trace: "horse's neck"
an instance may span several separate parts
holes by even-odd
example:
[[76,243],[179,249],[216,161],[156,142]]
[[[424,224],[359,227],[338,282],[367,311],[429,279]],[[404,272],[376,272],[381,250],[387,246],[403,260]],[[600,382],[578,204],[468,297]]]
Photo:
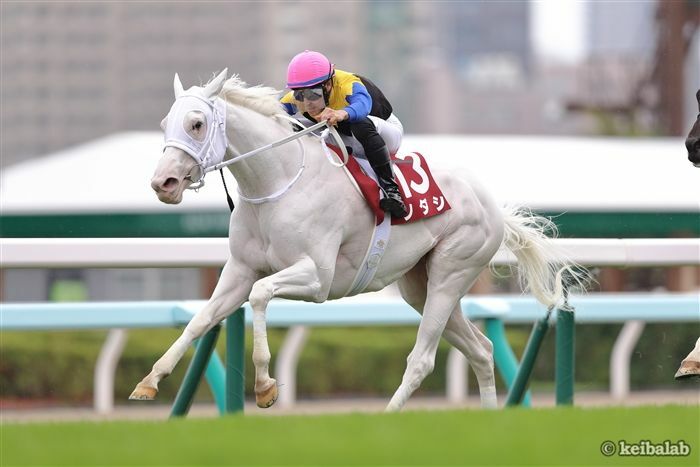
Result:
[[[284,189],[297,174],[302,166],[302,153],[301,146],[295,140],[279,147],[268,150],[229,166],[238,183],[240,193],[249,198],[258,198],[265,197]],[[291,131],[271,117],[267,117],[244,107],[228,104],[227,121],[227,135],[229,142],[235,153],[234,158],[240,155],[261,147],[289,135]]]

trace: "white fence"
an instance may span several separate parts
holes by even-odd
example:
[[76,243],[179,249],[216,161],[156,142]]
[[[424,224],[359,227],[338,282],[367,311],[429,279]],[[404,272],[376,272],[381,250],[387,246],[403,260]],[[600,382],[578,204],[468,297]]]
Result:
[[[220,267],[228,256],[228,240],[224,238],[146,238],[120,239],[0,239],[0,268],[52,268],[179,267]],[[570,259],[587,266],[617,266],[624,267],[700,265],[700,239],[556,239],[554,244],[567,253]],[[619,400],[629,393],[629,359],[643,328],[645,322],[635,319],[626,322],[615,344],[611,358],[611,394]],[[288,382],[293,380],[297,360],[307,333],[305,329],[290,323],[292,327],[278,358],[279,370]],[[454,401],[461,401],[466,394],[466,368],[462,356],[453,350],[448,360],[448,397]],[[123,344],[116,345],[109,337],[102,350],[96,371],[96,386],[110,387],[114,369]],[[515,259],[508,251],[500,250],[495,259],[497,264],[513,263]],[[101,390],[99,397],[102,408],[111,409],[111,399]],[[293,390],[280,399],[280,404],[294,404]],[[98,382],[97,376],[110,382]]]
[[[2,268],[82,268],[103,267],[116,268],[139,267],[222,267],[228,256],[228,238],[130,238],[60,239],[6,238],[0,240],[0,260]],[[646,266],[676,266],[700,264],[700,239],[553,239],[554,245],[567,253],[570,259],[584,265],[635,267]],[[501,249],[494,258],[497,264],[515,263],[515,258],[509,251]]]

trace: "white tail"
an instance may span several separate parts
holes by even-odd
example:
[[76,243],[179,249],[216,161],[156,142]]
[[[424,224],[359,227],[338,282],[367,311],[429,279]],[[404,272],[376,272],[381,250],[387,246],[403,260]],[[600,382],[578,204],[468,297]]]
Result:
[[573,285],[583,286],[590,277],[587,271],[575,262],[567,260],[566,256],[561,251],[557,251],[549,238],[555,238],[558,232],[555,224],[548,219],[534,214],[526,209],[513,207],[503,209],[505,227],[503,244],[516,256],[520,282],[524,292],[531,292],[537,300],[548,307],[566,307],[565,287],[563,283],[563,275],[567,274],[566,281],[573,281]]

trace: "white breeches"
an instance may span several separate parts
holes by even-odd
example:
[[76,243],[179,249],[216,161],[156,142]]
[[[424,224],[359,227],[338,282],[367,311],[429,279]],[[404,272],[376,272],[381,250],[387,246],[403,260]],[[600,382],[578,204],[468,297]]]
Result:
[[[396,154],[399,150],[404,132],[402,124],[398,118],[392,113],[386,121],[382,119],[371,115],[368,118],[373,122],[378,134],[382,137],[386,144],[390,154]],[[365,156],[364,148],[355,137],[341,134],[340,135],[345,145],[352,148],[353,155],[364,158]]]
[[374,124],[377,129],[378,133],[384,140],[390,153],[393,154],[397,153],[401,144],[404,131],[402,124],[398,118],[392,113],[386,121],[382,119],[374,116],[369,116],[369,118]]
[[[379,135],[382,137],[386,144],[390,154],[396,154],[400,147],[404,133],[403,125],[397,117],[392,113],[387,120],[382,119],[371,115],[368,117],[373,123]],[[346,146],[352,148],[354,156],[365,158],[364,148],[355,137],[342,134],[340,136]],[[299,113],[294,116],[304,125],[308,127],[315,124]]]

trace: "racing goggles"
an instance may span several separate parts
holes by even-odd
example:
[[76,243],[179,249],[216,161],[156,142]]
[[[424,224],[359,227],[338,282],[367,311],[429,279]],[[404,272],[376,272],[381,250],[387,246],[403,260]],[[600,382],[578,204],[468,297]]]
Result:
[[295,100],[302,102],[305,100],[314,101],[323,98],[324,94],[322,86],[318,86],[309,88],[297,89],[293,91],[293,95]]

